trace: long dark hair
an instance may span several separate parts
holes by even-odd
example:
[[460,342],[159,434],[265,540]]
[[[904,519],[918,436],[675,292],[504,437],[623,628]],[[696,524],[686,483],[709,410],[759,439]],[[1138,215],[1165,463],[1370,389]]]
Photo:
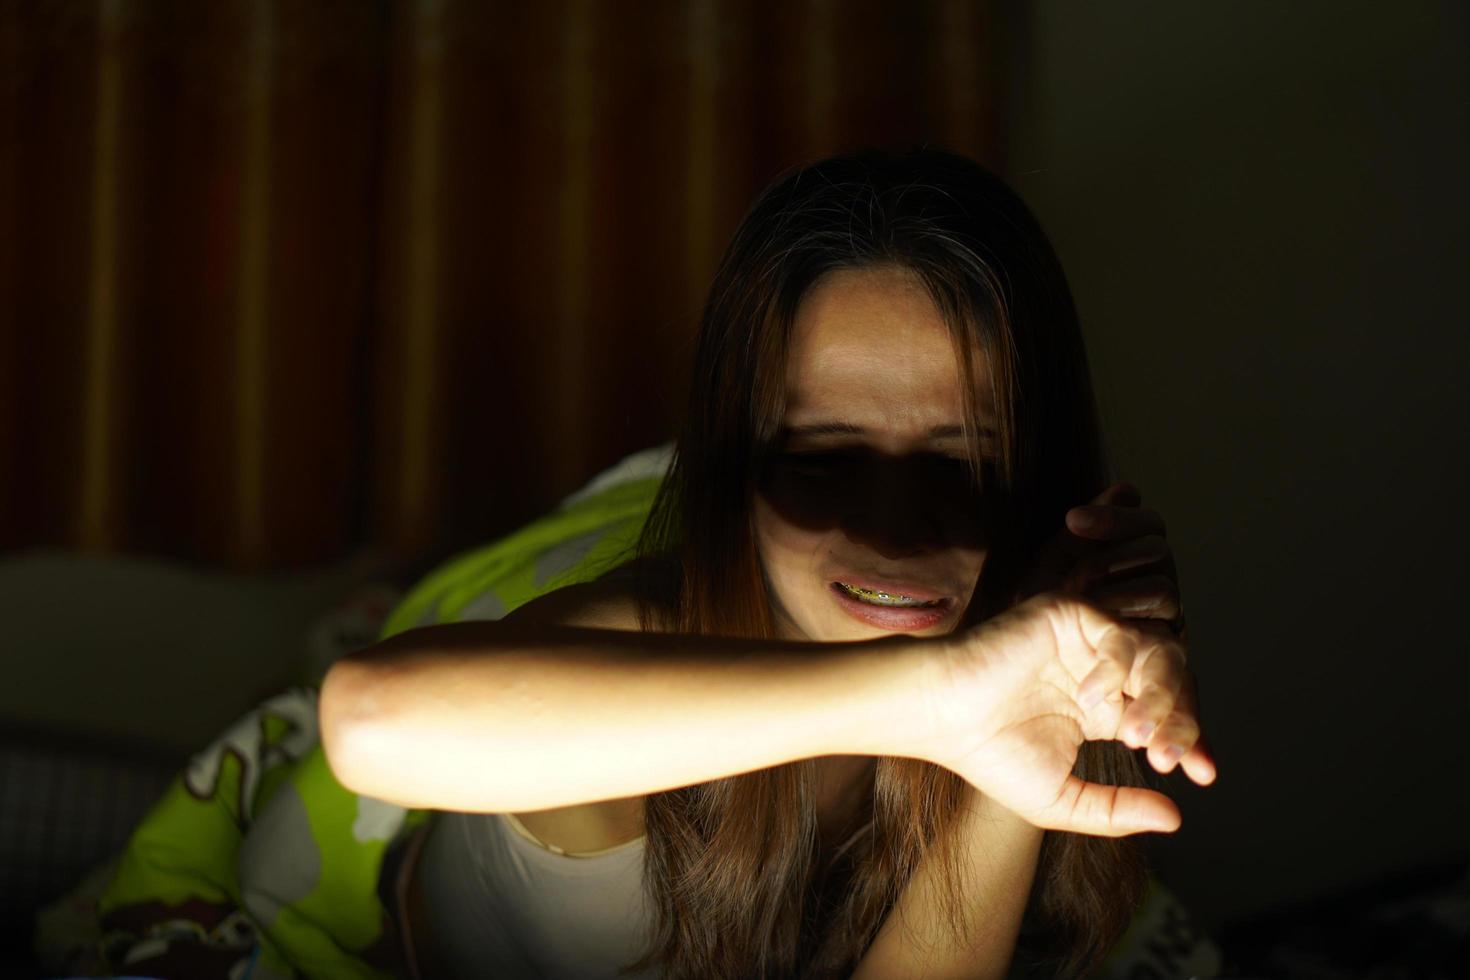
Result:
[[[950,328],[966,388],[971,460],[980,460],[979,418],[989,414],[998,429],[1001,461],[982,489],[1000,517],[966,622],[975,623],[1015,603],[1019,572],[1070,508],[1098,494],[1109,476],[1081,332],[1064,274],[1036,219],[1010,189],[976,162],[939,149],[898,153],[872,150],[831,158],[783,175],[756,200],[722,258],[700,324],[687,420],[638,550],[641,557],[677,561],[682,576],[673,609],[643,603],[643,626],[699,634],[768,638],[776,635],[752,525],[753,496],[783,417],[788,336],[799,302],[821,275],[839,269],[894,264],[917,275]],[[937,854],[947,887],[947,920],[964,943],[956,828],[966,785],[958,775],[920,759],[884,757],[875,766],[871,821],[828,867],[819,867],[811,759],[652,795],[645,800],[646,878],[658,919],[652,945],[632,969],[655,963],[671,978],[823,977],[850,974],[926,854]],[[1136,842],[1048,831],[1045,835],[1017,955],[1055,975],[1077,975],[1096,967],[1126,927],[1147,880]],[[1084,779],[1142,786],[1142,773],[1130,752],[1119,743],[1086,743],[1073,770]],[[983,405],[975,372],[982,356],[991,373],[993,404]]]

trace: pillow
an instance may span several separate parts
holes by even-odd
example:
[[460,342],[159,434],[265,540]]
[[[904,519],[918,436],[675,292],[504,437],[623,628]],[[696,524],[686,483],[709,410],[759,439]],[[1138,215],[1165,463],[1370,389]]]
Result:
[[553,512],[502,539],[456,557],[426,577],[409,592],[389,616],[382,632],[384,638],[414,627],[457,621],[498,619],[525,602],[566,585],[590,581],[632,559],[639,535],[672,459],[671,443],[629,456],[565,499]]

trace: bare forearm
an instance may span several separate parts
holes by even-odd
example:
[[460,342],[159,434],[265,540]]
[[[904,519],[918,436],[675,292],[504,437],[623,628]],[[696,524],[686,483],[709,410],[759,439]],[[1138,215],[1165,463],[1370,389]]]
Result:
[[971,942],[969,949],[956,945],[943,910],[938,862],[927,858],[915,873],[854,973],[853,980],[984,980],[1005,977],[1012,961],[1038,860],[1044,832],[972,790],[971,808],[960,829],[962,847],[962,893]]
[[776,643],[558,627],[519,631],[497,623],[464,623],[414,631],[334,666],[322,685],[321,717],[324,747],[337,777],[358,792],[410,806],[489,812],[525,811],[643,795],[813,757],[836,754],[895,754],[888,738],[916,703],[925,656],[910,637],[847,644]]

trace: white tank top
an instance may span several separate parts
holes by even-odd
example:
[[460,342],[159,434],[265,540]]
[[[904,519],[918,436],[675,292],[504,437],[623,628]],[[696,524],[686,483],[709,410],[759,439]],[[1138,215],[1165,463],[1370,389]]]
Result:
[[[643,887],[644,837],[589,854],[569,854],[539,842],[513,815],[445,812],[436,815],[420,856],[420,887],[440,953],[452,978],[502,978],[512,980],[617,980],[619,969],[643,955],[652,920]],[[625,980],[656,980],[658,973],[652,970],[624,975]]]

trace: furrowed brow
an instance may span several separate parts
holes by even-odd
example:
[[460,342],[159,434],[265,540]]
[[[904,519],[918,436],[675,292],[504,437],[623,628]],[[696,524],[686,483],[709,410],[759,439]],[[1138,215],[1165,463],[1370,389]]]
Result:
[[[839,421],[825,421],[815,423],[785,427],[785,433],[790,436],[864,435],[867,431],[865,428],[851,423]],[[932,439],[962,438],[965,432],[961,426],[951,425],[941,425],[932,427],[929,434]],[[996,437],[996,429],[987,423],[980,428],[981,436],[992,438]]]
[[815,423],[797,426],[789,426],[784,429],[788,436],[863,435],[866,429],[849,423],[832,421]]

